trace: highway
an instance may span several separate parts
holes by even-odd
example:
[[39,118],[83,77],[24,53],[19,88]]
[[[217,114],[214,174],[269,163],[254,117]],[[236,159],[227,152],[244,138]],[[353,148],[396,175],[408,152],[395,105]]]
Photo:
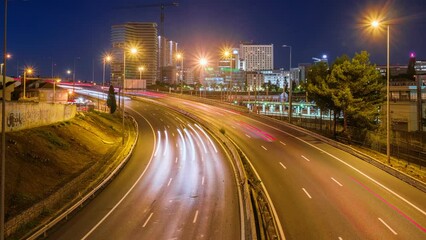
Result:
[[126,101],[126,111],[135,117],[139,125],[139,138],[138,143],[131,158],[120,174],[95,198],[67,221],[49,232],[48,239],[241,239],[239,203],[237,187],[232,168],[221,146],[205,132],[203,128],[186,117],[159,105],[134,101]]
[[218,128],[223,128],[228,136],[235,141],[246,154],[263,181],[274,205],[286,239],[426,239],[426,194],[402,181],[357,158],[352,155],[316,139],[287,125],[281,125],[269,120],[257,120],[244,114],[200,103],[165,96],[158,100],[177,107],[194,114]]

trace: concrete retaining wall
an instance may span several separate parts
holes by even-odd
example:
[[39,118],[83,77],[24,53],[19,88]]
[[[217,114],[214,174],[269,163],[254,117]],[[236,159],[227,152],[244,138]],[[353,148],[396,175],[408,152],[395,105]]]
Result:
[[[41,103],[27,102],[6,102],[6,132],[16,131],[52,124],[57,122],[64,121],[68,120],[74,117],[76,113],[76,105],[64,104]],[[1,117],[1,110],[0,115]]]

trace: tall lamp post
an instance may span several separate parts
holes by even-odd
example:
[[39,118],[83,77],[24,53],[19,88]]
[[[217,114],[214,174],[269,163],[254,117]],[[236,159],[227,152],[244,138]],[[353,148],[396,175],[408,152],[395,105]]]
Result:
[[125,111],[124,104],[124,97],[123,99],[124,93],[125,84],[126,74],[126,51],[128,50],[131,55],[134,55],[138,53],[138,49],[134,47],[129,48],[131,49],[126,49],[126,46],[123,50],[123,76],[121,90],[121,100],[122,118],[122,143],[124,146],[124,115]]
[[5,130],[6,132],[6,124],[5,97],[6,75],[6,62],[7,58],[5,53],[7,52],[7,6],[8,0],[4,0],[4,21],[3,44],[3,56],[4,70],[2,73],[3,82],[2,101],[2,116],[1,151],[1,177],[0,182],[1,180],[0,187],[0,240],[4,240],[5,234],[5,178],[5,166],[6,148],[5,144],[6,138]]
[[140,77],[139,80],[142,80],[142,74],[145,69],[144,66],[140,66],[139,68],[138,66],[139,76]]
[[57,102],[56,101],[56,83],[61,81],[61,79],[54,79],[53,82],[53,103]]
[[177,53],[176,55],[176,59],[180,61],[180,69],[179,80],[181,84],[181,95],[183,92],[183,54],[181,53]]
[[26,68],[25,70],[24,68],[23,83],[23,97],[21,98],[26,99],[26,82],[27,74],[32,74],[33,71],[32,68]]
[[[205,78],[204,75],[204,69],[208,62],[206,58],[202,58],[199,60],[200,68],[201,66],[200,75],[200,83],[203,87],[204,86],[204,82],[203,78]],[[200,98],[201,96],[201,86],[200,88]]]
[[[289,56],[290,60],[289,61],[289,123],[291,123],[292,119],[292,80],[291,76],[292,76],[291,72],[292,54],[292,47],[288,45],[284,45],[281,47],[288,47],[290,49]],[[284,85],[283,87],[283,92],[284,90]]]
[[102,86],[105,86],[105,79],[106,63],[107,63],[111,62],[112,58],[111,55],[108,54],[104,56],[103,59],[103,73],[102,82]]
[[[386,86],[386,99],[387,97],[386,105],[386,140],[387,148],[386,146],[387,158],[387,162],[390,163],[390,64],[390,33],[390,28],[389,24],[386,24],[387,40],[387,55]],[[378,20],[371,22],[371,26],[374,28],[378,28],[382,25],[381,24]]]
[[[6,63],[2,63],[0,64],[1,68],[0,67],[1,71],[0,69],[0,75],[3,76],[3,67],[5,64]],[[6,54],[5,57],[4,61],[5,59],[5,61],[10,58],[11,58],[11,55],[10,54]]]

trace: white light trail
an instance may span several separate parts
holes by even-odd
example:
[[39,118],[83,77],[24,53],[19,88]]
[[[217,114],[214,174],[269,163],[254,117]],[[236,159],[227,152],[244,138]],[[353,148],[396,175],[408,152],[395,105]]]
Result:
[[188,137],[191,147],[190,147],[192,155],[192,161],[195,161],[196,152],[195,151],[195,145],[191,135],[185,127],[184,131],[185,133]]
[[158,153],[159,149],[161,146],[161,133],[158,129],[157,134],[158,132],[158,139],[155,150],[154,157],[156,157],[157,153]]
[[201,127],[196,124],[195,125],[196,127],[200,129],[207,138],[213,147],[216,154],[217,153],[218,153],[217,149],[216,149],[215,145],[209,136]]
[[[181,131],[179,130],[181,129],[177,129],[178,132],[181,138],[182,143],[183,147],[182,150],[183,154],[183,158],[181,159],[186,159],[187,154],[186,151],[186,144],[185,139]],[[177,159],[176,157],[176,161],[177,163]]]
[[165,135],[166,139],[165,142],[166,140],[165,145],[165,149],[163,153],[163,156],[166,156],[167,152],[168,154],[169,149],[168,134],[166,130],[164,130]]
[[204,151],[204,153],[207,153],[207,150],[203,140],[196,130],[190,125],[188,125],[195,133],[200,141],[203,147]]

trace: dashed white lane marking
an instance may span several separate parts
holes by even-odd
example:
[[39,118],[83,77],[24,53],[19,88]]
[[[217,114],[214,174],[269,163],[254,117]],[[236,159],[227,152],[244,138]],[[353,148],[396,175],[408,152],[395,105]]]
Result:
[[282,162],[279,162],[280,165],[285,169],[287,169],[285,165],[284,166]]
[[172,181],[172,178],[170,178],[168,182],[167,186],[171,186],[170,185]]
[[194,223],[196,223],[198,217],[199,211],[197,210],[194,217],[193,222]]
[[170,128],[169,124],[168,126],[167,124],[167,128]]
[[338,237],[339,240],[343,240],[343,238],[342,237]]
[[396,232],[385,222],[380,218],[378,218],[394,235],[397,235],[397,232]]
[[[175,135],[173,132],[172,134],[173,138]],[[168,128],[170,128],[169,125]]]
[[178,161],[178,157],[176,157],[175,162],[176,164]]
[[331,178],[332,180],[341,187],[344,186],[342,184],[332,177]]
[[261,147],[265,150],[267,150],[267,148],[262,145]]
[[206,178],[202,177],[202,185],[204,185],[205,179]]
[[145,222],[143,226],[143,228],[147,225],[153,214],[153,213],[152,211],[148,218]]
[[283,142],[281,141],[280,141],[281,144],[285,146],[287,145]]
[[304,156],[302,154],[301,157],[305,159],[305,160],[309,162],[310,160]]
[[312,199],[312,198],[309,193],[304,189],[306,188],[302,188],[302,189],[309,198]]
[[236,129],[235,125],[234,127],[233,125],[232,128]]
[[247,134],[244,135],[247,136],[249,138],[251,138],[251,136]]

